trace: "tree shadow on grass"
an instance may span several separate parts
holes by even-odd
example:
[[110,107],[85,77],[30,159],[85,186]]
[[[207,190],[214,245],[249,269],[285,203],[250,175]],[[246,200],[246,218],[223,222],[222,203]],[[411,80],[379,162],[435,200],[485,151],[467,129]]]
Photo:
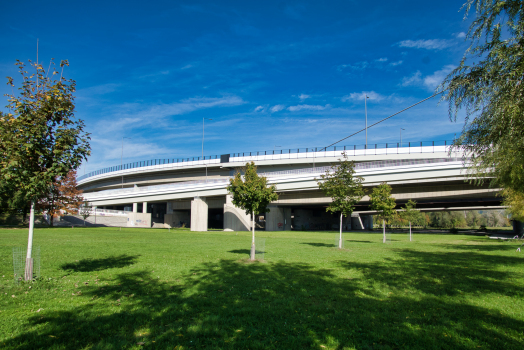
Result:
[[336,246],[333,242],[332,244],[324,243],[315,243],[309,242],[307,243],[300,243],[300,244],[313,246],[316,247],[332,247]]
[[[413,275],[423,267],[419,264],[398,262],[398,272],[387,270],[387,266],[368,264],[357,265],[364,273],[366,280],[337,278],[331,271],[307,264],[283,262],[247,265],[227,260],[204,263],[173,282],[161,281],[145,271],[115,275],[105,286],[81,286],[83,304],[71,309],[56,311],[49,309],[30,318],[19,335],[4,340],[4,349],[69,348],[117,349],[142,348],[171,349],[176,347],[186,349],[342,349],[347,348],[370,349],[472,349],[476,348],[521,349],[524,344],[522,336],[524,322],[479,306],[468,304],[464,298],[440,298],[433,293],[411,295],[397,288],[416,281]],[[425,260],[434,265],[440,265],[446,257],[408,253],[404,256],[420,263]],[[484,283],[492,277],[484,268],[484,263],[479,263],[475,278]],[[393,284],[391,294],[372,287],[373,283]],[[463,287],[464,291],[474,292],[479,285],[474,280],[469,288]],[[434,277],[428,269],[427,275],[417,277],[421,281]],[[421,283],[415,283],[415,289],[430,291]],[[496,289],[494,283],[480,290],[484,292]],[[507,283],[498,286],[497,290],[514,287]],[[354,264],[345,263],[348,268],[355,268]],[[451,274],[454,267],[445,273]]]
[[73,263],[69,263],[61,265],[60,268],[67,271],[80,272],[88,272],[99,271],[112,268],[122,268],[134,264],[139,256],[140,255],[131,256],[123,254],[125,255],[115,256],[99,259],[84,259]]
[[359,240],[353,240],[347,239],[349,240],[345,240],[348,242],[361,243],[378,243],[376,242],[369,241]]
[[511,279],[519,281],[524,277],[523,272],[510,274],[496,269],[497,265],[521,266],[524,270],[524,260],[516,257],[489,255],[472,252],[424,252],[408,249],[394,249],[400,258],[394,259],[386,259],[382,262],[367,263],[349,262],[345,261],[339,263],[348,269],[357,269],[371,285],[378,282],[400,291],[407,291],[408,293],[419,292],[437,297],[446,296],[460,297],[466,294],[481,295],[488,293],[501,294],[511,297],[524,296],[521,286],[512,283]]

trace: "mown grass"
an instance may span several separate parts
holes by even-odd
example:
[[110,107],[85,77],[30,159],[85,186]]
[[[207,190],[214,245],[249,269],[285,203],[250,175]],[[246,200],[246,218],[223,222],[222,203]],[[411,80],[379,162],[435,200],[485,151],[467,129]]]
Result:
[[96,228],[57,228],[35,230],[35,244],[41,247],[41,279],[33,283],[16,284],[13,279],[12,247],[26,245],[27,229],[0,230],[0,349],[140,349],[452,349],[521,349],[524,345],[524,253],[515,253],[516,243],[462,235],[414,235],[415,242],[408,242],[406,234],[392,234],[390,244],[381,244],[381,233],[345,233],[343,250],[334,249],[336,232],[257,232],[257,237],[265,238],[265,262],[248,263],[250,234],[246,232],[216,232],[196,233],[183,230]]

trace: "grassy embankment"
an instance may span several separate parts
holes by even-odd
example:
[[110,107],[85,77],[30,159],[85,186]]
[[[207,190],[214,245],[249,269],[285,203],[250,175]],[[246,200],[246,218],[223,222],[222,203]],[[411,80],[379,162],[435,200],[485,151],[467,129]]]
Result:
[[161,230],[102,228],[57,228],[35,230],[35,244],[41,247],[41,279],[36,282],[16,284],[12,276],[12,247],[26,245],[27,229],[0,229],[0,347],[4,349],[119,349],[123,348],[186,349],[452,349],[522,349],[524,342],[524,254],[515,252],[516,243],[491,240],[485,237],[454,235],[414,235],[415,242],[408,242],[406,234],[392,234],[390,244],[381,244],[381,233],[345,233],[345,250],[334,249],[336,232],[257,232],[257,236],[265,239],[265,262],[248,263],[250,233],[219,232],[193,233],[186,230]]

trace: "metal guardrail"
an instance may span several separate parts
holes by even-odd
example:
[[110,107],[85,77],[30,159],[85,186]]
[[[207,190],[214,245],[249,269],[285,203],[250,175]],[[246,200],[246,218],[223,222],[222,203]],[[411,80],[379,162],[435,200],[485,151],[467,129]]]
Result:
[[[447,150],[454,142],[445,140],[443,141],[427,141],[396,143],[386,143],[366,145],[338,146],[329,147],[301,148],[294,149],[233,153],[229,154],[229,162],[241,162],[255,160],[270,160],[289,159],[312,158],[331,156],[341,156],[343,151],[350,156],[392,154],[431,153]],[[179,166],[183,167],[219,163],[221,162],[221,155],[213,155],[213,156],[178,158],[155,159],[135,162],[105,168],[82,175],[77,178],[77,182],[91,177],[108,173],[137,168],[156,168],[157,166],[170,165],[174,168]]]

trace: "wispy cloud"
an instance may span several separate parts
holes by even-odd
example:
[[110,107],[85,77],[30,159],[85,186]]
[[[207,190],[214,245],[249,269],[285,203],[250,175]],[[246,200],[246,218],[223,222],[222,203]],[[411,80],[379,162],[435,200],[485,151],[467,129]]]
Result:
[[456,34],[456,38],[457,38],[461,39],[466,37],[466,33],[464,32],[460,32]]
[[398,61],[389,63],[389,66],[393,66],[391,67],[397,66],[402,64],[404,62],[401,60]]
[[412,48],[432,50],[441,50],[451,46],[455,43],[451,40],[439,39],[429,39],[425,40],[407,40],[401,41],[397,44],[401,47]]
[[262,106],[257,106],[254,110],[254,112],[260,112],[264,110],[265,108]]
[[306,94],[302,94],[298,96],[301,101],[305,101],[303,100],[310,98],[311,96]]
[[305,111],[321,111],[329,108],[332,107],[328,104],[324,106],[318,105],[312,105],[302,104],[304,105],[300,105],[292,106],[288,107],[287,109],[292,112]]
[[374,91],[362,91],[364,92],[360,92],[350,93],[349,95],[342,97],[342,101],[344,102],[349,101],[359,101],[364,100],[366,96],[371,100],[380,101],[386,99],[387,97],[378,93]]
[[341,71],[347,68],[353,70],[363,70],[369,66],[369,62],[365,61],[362,61],[351,64],[343,64],[338,66],[337,69],[337,70]]
[[273,113],[278,112],[284,109],[285,107],[285,105],[277,104],[279,105],[276,105],[270,108],[270,111]]
[[401,85],[404,86],[422,86],[431,91],[435,89],[453,69],[457,67],[454,65],[445,65],[442,69],[438,70],[431,74],[423,77],[421,72],[417,71],[410,76],[403,78]]
[[110,132],[124,128],[130,128],[140,124],[141,128],[148,125],[157,125],[162,122],[162,119],[172,116],[186,114],[198,110],[219,107],[227,107],[236,106],[246,103],[239,96],[227,96],[218,98],[204,98],[200,97],[187,99],[180,102],[169,104],[162,104],[145,106],[135,103],[118,105],[113,108],[113,112],[111,117],[112,121],[108,123],[104,120],[99,123],[105,126],[101,129],[105,132]]
[[387,62],[388,60],[388,58],[380,58],[375,60],[377,62]]

